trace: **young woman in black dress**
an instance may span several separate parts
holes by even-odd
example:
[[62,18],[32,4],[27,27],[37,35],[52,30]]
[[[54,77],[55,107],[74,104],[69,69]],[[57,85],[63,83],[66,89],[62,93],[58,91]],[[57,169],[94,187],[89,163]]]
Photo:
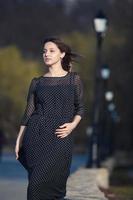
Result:
[[72,132],[77,126],[84,115],[83,92],[83,85],[79,75],[77,72],[72,72],[72,60],[76,55],[72,53],[70,47],[57,38],[48,38],[44,41],[43,54],[44,62],[48,69],[48,72],[42,76],[34,77],[31,81],[27,97],[27,105],[20,124],[20,130],[16,142],[15,153],[16,157],[28,172],[27,200],[61,200],[65,199],[66,191],[66,185],[67,179],[70,173],[70,169],[72,156],[73,140],[73,136]]

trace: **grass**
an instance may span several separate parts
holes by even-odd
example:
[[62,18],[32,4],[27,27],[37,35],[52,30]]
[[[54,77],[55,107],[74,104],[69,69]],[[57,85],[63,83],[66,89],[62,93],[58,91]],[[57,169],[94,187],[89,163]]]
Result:
[[115,168],[110,178],[110,183],[111,187],[110,188],[113,193],[117,195],[116,196],[120,197],[120,200],[122,199],[123,200],[133,200],[133,167],[121,167],[119,168]]
[[116,196],[120,197],[122,200],[133,200],[133,186],[111,186],[111,188],[110,188],[113,193],[117,195]]

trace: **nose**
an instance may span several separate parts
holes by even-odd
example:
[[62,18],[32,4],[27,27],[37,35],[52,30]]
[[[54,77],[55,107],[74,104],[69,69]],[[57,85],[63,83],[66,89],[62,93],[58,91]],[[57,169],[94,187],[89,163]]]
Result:
[[49,56],[49,52],[47,50],[45,53],[44,51],[44,56],[47,57]]

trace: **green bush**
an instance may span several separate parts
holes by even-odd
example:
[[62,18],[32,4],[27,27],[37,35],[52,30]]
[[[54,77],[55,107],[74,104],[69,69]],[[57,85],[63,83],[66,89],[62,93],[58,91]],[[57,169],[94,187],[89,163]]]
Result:
[[32,78],[33,77],[39,74],[39,63],[36,62],[32,60],[28,60],[24,59],[20,51],[15,46],[11,46],[1,49],[0,50],[0,94],[1,92],[0,99],[0,106],[1,104],[0,115],[1,127],[8,139],[11,139],[15,137],[18,130],[18,127],[23,110],[24,110],[26,97],[28,89],[28,86]]

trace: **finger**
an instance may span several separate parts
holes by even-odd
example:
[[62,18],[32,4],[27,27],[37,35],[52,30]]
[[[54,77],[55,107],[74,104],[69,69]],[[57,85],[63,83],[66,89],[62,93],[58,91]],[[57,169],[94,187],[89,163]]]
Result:
[[62,134],[56,136],[58,137],[58,136],[63,138],[64,137],[68,136],[71,132],[72,131],[69,131]]
[[20,150],[16,151],[16,156],[19,157],[19,151]]
[[63,129],[58,129],[54,132],[58,133],[61,132],[59,133],[65,132],[68,130],[65,128]]
[[61,137],[63,135],[67,133],[60,133],[56,135],[58,136],[56,137]]
[[60,126],[58,127],[62,128],[66,126],[66,123]]
[[66,130],[66,128],[61,128],[63,129],[56,129],[57,132],[60,131]]
[[64,132],[66,133],[58,134],[57,137],[63,137],[68,135],[70,133]]
[[64,132],[55,133],[56,136],[60,136],[68,133],[66,131]]
[[56,131],[55,134],[61,134],[66,132],[66,130],[62,131]]
[[60,136],[60,138],[64,138],[68,136],[68,134],[64,134]]

